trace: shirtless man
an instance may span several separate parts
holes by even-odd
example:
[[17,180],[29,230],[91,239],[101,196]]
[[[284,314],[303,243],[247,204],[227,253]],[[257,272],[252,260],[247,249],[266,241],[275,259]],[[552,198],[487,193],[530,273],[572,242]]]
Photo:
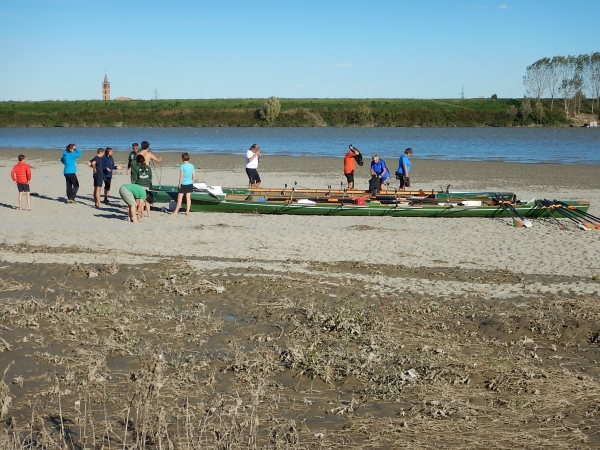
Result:
[[145,164],[149,164],[151,160],[152,161],[156,161],[158,164],[162,163],[162,157],[157,157],[153,154],[152,153],[150,149],[150,143],[147,141],[142,141],[141,144],[141,150],[138,151],[137,155],[143,155],[145,160]]

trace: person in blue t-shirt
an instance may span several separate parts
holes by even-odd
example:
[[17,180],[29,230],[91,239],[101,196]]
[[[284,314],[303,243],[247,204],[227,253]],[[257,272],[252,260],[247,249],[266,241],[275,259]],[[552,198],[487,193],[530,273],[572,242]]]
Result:
[[405,191],[407,187],[410,187],[410,175],[411,165],[410,156],[412,156],[413,152],[412,148],[407,148],[404,153],[399,159],[399,165],[398,169],[396,173],[396,177],[400,182],[400,189]]
[[193,191],[193,184],[195,177],[195,167],[189,162],[190,156],[187,152],[182,154],[183,164],[179,165],[180,173],[178,187],[177,204],[172,214],[177,215],[181,206],[184,194],[186,197],[186,210],[185,214],[188,215],[190,211],[191,201],[191,194]]
[[75,144],[68,144],[63,152],[61,159],[61,161],[64,165],[64,175],[66,182],[66,189],[67,203],[75,203],[75,198],[79,188],[79,184],[76,172],[77,168],[76,163],[76,159],[82,156],[81,151],[77,148]]
[[383,190],[389,179],[389,171],[384,161],[377,156],[379,155],[373,155],[370,170],[372,177],[377,177],[380,182],[378,186],[379,190]]
[[108,146],[105,150],[104,156],[102,158],[104,182],[104,203],[108,205],[109,201],[108,196],[110,191],[113,174],[113,170],[121,170],[123,167],[115,165],[115,163],[112,155],[114,150]]

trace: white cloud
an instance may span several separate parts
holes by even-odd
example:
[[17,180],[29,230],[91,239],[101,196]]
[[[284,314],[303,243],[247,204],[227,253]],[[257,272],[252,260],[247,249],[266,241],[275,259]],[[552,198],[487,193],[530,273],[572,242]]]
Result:
[[502,4],[498,6],[498,9],[507,9],[509,8],[507,4]]

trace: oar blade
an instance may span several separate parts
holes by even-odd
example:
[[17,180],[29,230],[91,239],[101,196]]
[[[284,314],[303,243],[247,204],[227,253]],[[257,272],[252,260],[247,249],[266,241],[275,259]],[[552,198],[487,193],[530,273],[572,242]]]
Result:
[[522,218],[522,226],[526,228],[530,228],[533,227],[533,223],[528,219],[524,218]]

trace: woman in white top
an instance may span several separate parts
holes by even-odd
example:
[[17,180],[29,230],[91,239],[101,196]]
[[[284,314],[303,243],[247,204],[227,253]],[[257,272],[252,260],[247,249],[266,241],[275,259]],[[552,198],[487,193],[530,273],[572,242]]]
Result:
[[246,153],[246,172],[248,176],[249,180],[250,188],[258,188],[261,183],[261,180],[257,168],[262,156],[260,148],[257,144],[253,144],[250,148]]

